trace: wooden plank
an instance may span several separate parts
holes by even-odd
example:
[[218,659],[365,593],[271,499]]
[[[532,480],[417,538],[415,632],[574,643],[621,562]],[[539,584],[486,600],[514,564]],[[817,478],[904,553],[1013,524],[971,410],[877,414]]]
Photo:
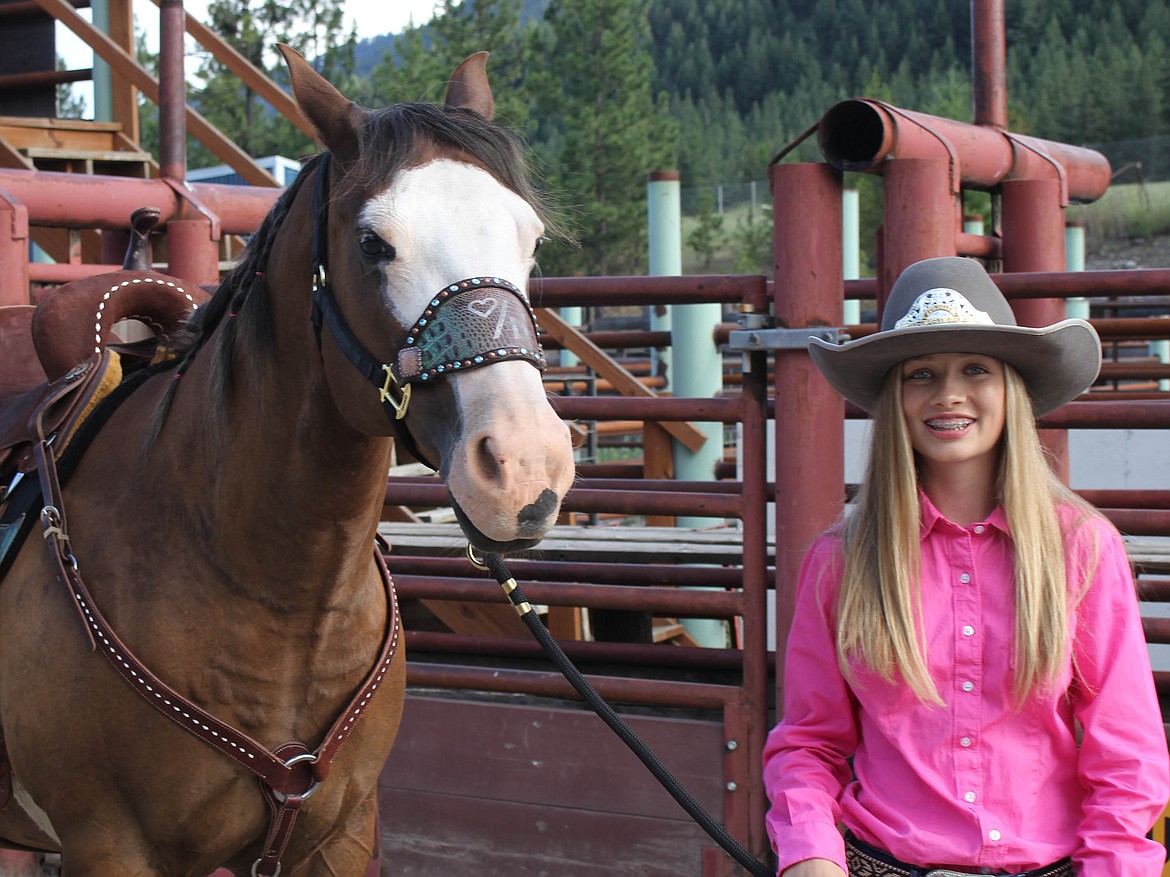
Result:
[[[688,816],[614,733],[590,710],[538,703],[514,703],[503,700],[433,696],[427,692],[410,691],[400,731],[379,783],[379,788],[436,793],[451,796],[662,819],[687,820]],[[627,715],[623,716],[703,807],[721,817],[724,793],[722,781],[724,751],[721,715],[709,721],[679,717]]]
[[[657,563],[735,565],[742,563],[742,534],[733,528],[709,530],[663,527],[588,527],[556,526],[530,553],[541,560],[566,560],[607,562],[622,561]],[[429,556],[450,556],[463,550],[467,541],[457,524],[400,524],[383,521],[378,530],[391,545],[391,561],[394,553]]]
[[[411,692],[395,747],[381,775],[378,791],[384,874],[405,877],[453,872],[521,877],[595,877],[609,875],[703,875],[702,857],[714,844],[601,721],[585,710],[432,696]],[[694,797],[718,819],[722,817],[723,732],[720,722],[680,718],[626,717]]]
[[379,797],[382,861],[381,877],[435,877],[439,875],[482,875],[492,877],[671,877],[704,875],[703,855],[714,843],[693,823],[587,812],[564,807],[546,807],[446,796],[432,792],[380,789]]
[[[580,331],[563,320],[555,310],[536,308],[535,312],[540,326],[567,349],[571,351],[598,374],[608,380],[617,391],[626,396],[657,396],[626,369],[610,357]],[[707,436],[690,423],[664,422],[660,425],[692,452],[696,452],[707,442]]]

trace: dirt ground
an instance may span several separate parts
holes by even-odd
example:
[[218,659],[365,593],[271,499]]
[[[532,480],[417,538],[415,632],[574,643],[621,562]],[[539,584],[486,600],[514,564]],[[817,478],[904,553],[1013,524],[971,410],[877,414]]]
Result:
[[1170,267],[1170,235],[1148,239],[1112,240],[1093,245],[1090,241],[1089,250],[1086,256],[1086,269],[1091,270],[1104,270],[1154,268],[1163,268]]

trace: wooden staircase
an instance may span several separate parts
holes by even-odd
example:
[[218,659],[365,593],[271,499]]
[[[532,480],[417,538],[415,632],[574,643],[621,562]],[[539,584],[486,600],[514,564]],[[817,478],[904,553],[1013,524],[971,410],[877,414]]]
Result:
[[[143,151],[123,133],[122,126],[116,123],[48,118],[0,116],[0,167],[16,169],[142,178],[157,177],[158,167],[150,154]],[[101,262],[101,240],[99,232],[89,230],[37,228],[31,230],[33,241],[51,258],[58,263]]]

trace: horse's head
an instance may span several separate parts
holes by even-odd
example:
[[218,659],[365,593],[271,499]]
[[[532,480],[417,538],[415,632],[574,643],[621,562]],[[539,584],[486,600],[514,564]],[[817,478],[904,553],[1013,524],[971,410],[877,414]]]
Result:
[[486,52],[469,57],[452,75],[444,107],[413,103],[371,112],[348,101],[294,52],[282,46],[300,108],[331,156],[316,165],[317,204],[314,236],[315,306],[328,384],[349,424],[371,435],[395,431],[443,476],[468,539],[480,550],[503,552],[535,545],[552,524],[574,476],[569,430],[550,407],[540,377],[544,365],[527,296],[527,282],[544,231],[515,141],[508,132],[490,121],[494,104],[484,67]]

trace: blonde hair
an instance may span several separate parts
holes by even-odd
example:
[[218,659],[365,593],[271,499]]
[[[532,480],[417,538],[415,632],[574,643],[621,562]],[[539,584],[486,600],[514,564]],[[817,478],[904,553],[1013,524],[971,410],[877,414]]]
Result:
[[[844,523],[844,570],[838,599],[837,654],[845,678],[854,680],[853,662],[858,661],[889,682],[897,671],[924,704],[944,704],[927,668],[921,619],[920,564],[920,512],[915,461],[902,409],[901,368],[888,372],[874,416],[869,461],[855,509]],[[1005,424],[1000,446],[996,496],[1005,513],[1014,546],[1015,618],[1013,691],[1018,706],[1035,689],[1055,680],[1069,655],[1071,601],[1066,574],[1064,534],[1056,509],[1067,504],[1083,517],[1096,513],[1054,475],[1039,439],[1027,389],[1017,372],[1005,363]]]

